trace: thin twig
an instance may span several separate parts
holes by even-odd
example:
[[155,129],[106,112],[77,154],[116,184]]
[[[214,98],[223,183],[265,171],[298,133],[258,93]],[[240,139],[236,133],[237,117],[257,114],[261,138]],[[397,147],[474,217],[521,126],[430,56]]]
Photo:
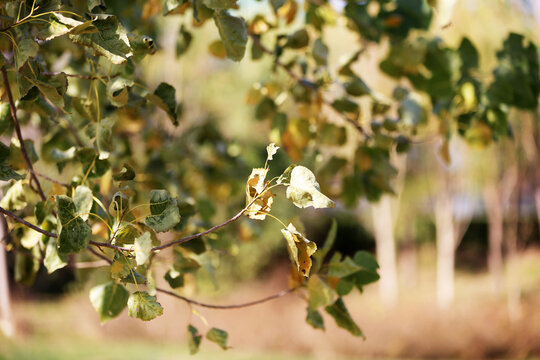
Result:
[[71,74],[70,73],[58,72],[57,72],[43,72],[39,75],[47,76],[66,75],[64,76],[70,77],[89,80],[97,80],[105,78],[111,79],[115,78],[119,76],[119,74],[114,74],[109,76],[107,75],[100,76],[96,75]]
[[96,251],[96,250],[89,246],[87,249],[93,254],[98,257],[104,260],[110,264],[114,263],[112,262],[114,261],[110,259],[106,256]]
[[263,192],[254,198],[250,203],[234,216],[226,221],[220,224],[214,226],[202,232],[185,237],[162,245],[151,248],[152,251],[161,250],[168,247],[184,243],[193,239],[198,238],[212,232],[233,222],[240,218],[250,207],[265,191],[263,188]]
[[113,249],[117,251],[123,252],[124,251],[133,251],[133,249],[129,248],[116,246],[109,243],[102,242],[98,242],[90,240],[88,245],[92,245],[98,247],[98,248],[105,247]]
[[4,209],[5,208],[0,207],[0,213],[2,213],[8,216],[14,220],[30,228],[47,236],[56,238],[59,236],[58,235],[45,230],[38,227],[38,226],[34,225],[23,219],[14,214],[9,211]]
[[28,168],[30,172],[31,177],[34,181],[42,201],[46,201],[46,198],[41,187],[39,180],[36,175],[31,161],[28,154],[25,146],[16,112],[15,104],[13,99],[5,67],[4,65],[1,69],[4,84],[10,105],[11,113],[17,136],[20,144],[21,151],[26,162]]
[[[248,34],[251,38],[254,44],[258,47],[264,52],[274,57],[274,63],[285,71],[286,71],[289,76],[296,81],[302,86],[310,90],[314,89],[313,83],[305,80],[299,76],[286,65],[277,58],[274,52],[269,49],[262,44],[259,38],[259,36],[249,31],[248,30]],[[346,114],[336,111],[342,119],[349,123],[365,137],[370,138],[371,137],[361,125],[355,120],[347,116]],[[322,103],[335,111],[330,101],[323,98],[321,98]]]
[[256,305],[270,301],[284,296],[296,290],[296,288],[292,288],[281,291],[277,293],[264,298],[244,303],[239,304],[225,305],[218,305],[205,303],[190,299],[183,296],[167,290],[160,288],[156,288],[156,292],[157,291],[164,293],[182,300],[188,303],[188,304],[195,305],[207,308],[224,310],[229,309],[235,309],[248,307]]
[[45,179],[53,183],[55,183],[64,187],[70,187],[70,185],[54,179],[46,175],[36,171],[35,172],[36,175]]

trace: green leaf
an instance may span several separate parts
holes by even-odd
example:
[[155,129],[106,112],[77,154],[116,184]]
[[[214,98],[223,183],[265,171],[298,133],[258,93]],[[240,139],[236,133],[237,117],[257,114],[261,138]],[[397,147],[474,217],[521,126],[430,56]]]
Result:
[[337,253],[332,259],[329,265],[328,275],[334,277],[342,278],[354,273],[362,269],[362,267],[355,263],[351,258],[347,257],[342,261],[338,261],[340,256]]
[[220,10],[229,9],[235,7],[236,4],[238,0],[202,0],[202,3],[207,7],[214,10]]
[[144,234],[134,240],[134,248],[136,259],[137,265],[142,265],[146,263],[151,253],[152,245],[152,240],[149,232],[145,232]]
[[113,262],[109,270],[112,279],[119,280],[123,280],[127,278],[132,277],[132,270],[128,259],[121,255],[116,255]]
[[212,328],[207,332],[206,337],[209,340],[216,343],[217,344],[224,350],[226,350],[230,348],[227,346],[228,334],[226,331],[216,328]]
[[67,90],[68,81],[66,75],[62,73],[51,76],[42,76],[34,77],[24,76],[24,79],[28,81],[31,84],[37,87],[42,94],[55,105],[62,109],[64,108],[64,96]]
[[0,135],[7,133],[10,128],[12,128],[13,124],[12,118],[11,115],[11,111],[9,103],[5,102],[1,102],[3,103],[0,103]]
[[292,169],[290,184],[287,188],[286,193],[287,198],[293,202],[298,207],[303,208],[311,206],[315,208],[321,208],[334,207],[335,205],[333,201],[320,192],[320,187],[315,178],[314,174],[307,168],[303,166],[297,166]]
[[307,286],[309,297],[309,307],[314,310],[320,307],[324,307],[330,305],[334,302],[335,294],[334,290],[318,275],[314,275],[309,278]]
[[64,255],[60,255],[58,251],[57,240],[56,238],[50,237],[48,240],[45,252],[44,264],[49,274],[50,274],[57,270],[66,266],[68,262],[68,257]]
[[[97,128],[96,139],[96,144],[99,151],[99,159],[102,160],[107,159],[109,156],[111,151],[113,151],[113,129],[116,123],[116,118],[111,116],[105,118],[100,121]],[[98,164],[98,162],[95,163]]]
[[332,223],[330,228],[328,232],[324,243],[322,248],[314,254],[313,258],[315,261],[315,265],[313,270],[316,274],[321,267],[325,257],[331,249],[334,244],[336,238],[338,226],[336,219],[332,219]]
[[53,12],[49,17],[47,25],[40,30],[37,36],[39,39],[47,41],[66,34],[81,34],[86,32],[91,33],[98,31],[95,27],[92,27],[93,20],[79,21],[65,16],[61,13]]
[[150,209],[151,215],[146,217],[146,224],[156,231],[159,232],[164,232],[169,230],[180,222],[181,218],[179,212],[176,199],[172,198],[167,190],[152,190],[150,194]]
[[138,291],[129,295],[128,304],[128,314],[129,316],[138,318],[144,321],[149,321],[163,314],[163,309],[161,305],[157,301],[155,296],[150,296],[147,292],[143,291]]
[[26,207],[28,203],[32,203],[37,200],[37,197],[27,182],[23,180],[19,180],[12,185],[8,190],[3,197],[0,202],[0,206],[7,210],[13,211],[22,210]]
[[134,170],[129,164],[125,163],[124,162],[122,170],[119,173],[113,174],[113,179],[116,181],[127,181],[132,180],[134,179],[136,175]]
[[306,29],[301,29],[297,31],[296,31],[288,36],[285,46],[294,49],[300,49],[306,47],[309,43],[309,37],[308,33]]
[[168,283],[170,287],[174,289],[179,288],[184,286],[184,275],[173,269],[171,270],[170,270],[165,274],[164,278]]
[[338,326],[348,331],[355,336],[365,337],[364,336],[361,330],[356,324],[350,315],[344,303],[341,298],[338,298],[335,303],[325,308],[326,312],[332,316]]
[[202,338],[202,334],[199,334],[198,329],[193,326],[193,325],[189,324],[188,327],[188,345],[190,352],[191,356],[192,355],[198,352]]
[[183,5],[189,2],[187,1],[189,0],[162,0],[162,3],[163,15],[168,15],[174,13]]
[[21,180],[25,178],[27,176],[19,174],[9,166],[5,165],[1,164],[3,165],[0,165],[0,180],[3,181],[8,181],[13,179],[16,180]]
[[155,54],[156,50],[154,40],[150,37],[146,35],[137,35],[129,32],[128,37],[133,53],[132,57],[130,59],[137,63],[141,61],[146,55],[151,55]]
[[79,215],[81,219],[86,220],[88,219],[90,211],[92,207],[93,203],[93,194],[91,190],[87,187],[83,185],[79,185],[75,190],[73,197],[73,201],[77,210],[77,215]]
[[129,292],[123,285],[112,282],[108,282],[108,283],[97,286],[91,289],[89,295],[91,303],[99,315],[101,323],[103,324],[119,315],[127,305],[129,296]]
[[15,281],[22,284],[26,286],[31,286],[34,282],[35,278],[40,266],[40,254],[39,247],[35,246],[32,250],[28,250],[23,248],[18,249],[15,255],[15,262],[14,271]]
[[186,30],[184,25],[182,25],[180,29],[180,32],[177,39],[176,48],[176,54],[178,57],[186,53],[190,46],[193,37],[190,32]]
[[314,59],[318,65],[323,66],[327,66],[328,58],[328,48],[322,41],[320,38],[315,40],[313,44],[312,53]]
[[185,257],[179,250],[175,250],[175,254],[176,256],[175,261],[173,266],[174,270],[181,274],[187,273],[191,273],[197,271],[201,266],[198,261],[194,259],[189,257]]
[[353,258],[353,261],[358,265],[362,267],[367,270],[375,272],[379,269],[379,266],[376,259],[371,253],[364,251],[358,251]]
[[36,56],[39,50],[39,45],[33,40],[28,38],[20,41],[17,45],[15,56],[15,61],[17,69],[19,69],[25,64],[28,59]]
[[121,107],[125,106],[128,102],[129,98],[129,88],[133,86],[134,84],[133,80],[118,77],[111,80],[107,83],[107,95],[112,105],[117,107]]
[[316,329],[320,329],[325,330],[324,321],[321,315],[318,311],[313,309],[310,307],[307,308],[307,313],[306,322],[314,328]]
[[114,240],[114,244],[118,246],[122,246],[128,244],[133,244],[135,240],[135,238],[139,236],[140,234],[138,230],[132,225],[126,225],[121,227],[121,230],[118,231],[116,235]]
[[345,91],[350,95],[354,96],[358,96],[371,95],[372,91],[366,83],[360,78],[356,76],[344,84]]
[[168,116],[176,127],[178,124],[177,104],[176,97],[176,91],[174,87],[164,82],[162,82],[156,89],[153,94],[148,94],[147,99],[166,112]]
[[247,41],[247,31],[244,19],[232,16],[225,10],[219,10],[214,17],[215,23],[219,31],[220,36],[225,48],[226,52],[228,58],[234,61],[240,61],[244,57]]
[[91,228],[84,220],[77,216],[77,209],[73,200],[67,196],[63,195],[56,196],[58,221],[62,226],[58,240],[58,246],[59,254],[64,255],[76,253],[87,248],[90,238],[91,232]]
[[92,23],[92,28],[97,31],[91,33],[69,34],[70,38],[74,43],[92,48],[97,55],[105,56],[108,60],[117,65],[125,63],[133,54],[126,31],[115,16],[111,15],[93,15],[97,18]]

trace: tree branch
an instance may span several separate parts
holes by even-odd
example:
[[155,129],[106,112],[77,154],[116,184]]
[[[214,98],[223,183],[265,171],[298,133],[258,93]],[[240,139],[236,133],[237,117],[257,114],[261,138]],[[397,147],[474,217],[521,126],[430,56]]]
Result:
[[1,68],[2,77],[10,105],[11,113],[17,136],[20,143],[21,151],[26,162],[28,168],[30,172],[31,177],[34,181],[42,201],[46,201],[46,198],[41,187],[41,185],[34,171],[33,166],[26,149],[21,131],[19,122],[17,117],[15,104],[13,99],[5,66]]
[[[296,81],[302,86],[311,90],[315,87],[313,85],[311,82],[307,81],[299,76],[277,58],[274,52],[269,49],[262,44],[259,38],[259,36],[249,31],[248,30],[248,34],[251,38],[254,44],[258,47],[264,52],[274,57],[274,63],[285,71],[290,77]],[[323,104],[329,107],[333,110],[343,119],[350,124],[365,137],[368,138],[372,137],[365,130],[357,121],[338,111],[334,109],[331,102],[323,98],[320,98]]]
[[159,246],[153,247],[152,251],[160,250],[165,248],[186,242],[205,235],[214,231],[231,223],[235,221],[243,215],[247,208],[244,208],[238,213],[233,217],[222,223],[214,226],[202,232],[191,235]]
[[101,76],[95,75],[72,74],[61,72],[43,72],[39,74],[45,76],[54,76],[63,74],[64,75],[68,77],[70,77],[88,80],[97,80],[105,78],[110,79],[112,79],[119,76],[119,74],[114,74],[109,76],[105,75]]
[[199,306],[207,308],[223,310],[230,309],[235,309],[248,307],[264,303],[284,296],[296,290],[298,288],[290,288],[279,292],[261,299],[239,304],[225,305],[218,305],[205,303],[190,299],[183,296],[167,290],[160,288],[156,288],[156,291],[167,294],[182,300],[190,304]]
[[57,234],[49,232],[40,228],[37,226],[32,224],[9,211],[4,209],[5,208],[0,207],[0,213],[2,213],[8,216],[14,220],[30,228],[47,236],[57,238],[58,236]]

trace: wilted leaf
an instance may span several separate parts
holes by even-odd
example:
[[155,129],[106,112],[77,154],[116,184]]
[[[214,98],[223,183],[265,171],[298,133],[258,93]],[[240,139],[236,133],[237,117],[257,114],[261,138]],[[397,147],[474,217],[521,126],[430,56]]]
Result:
[[58,250],[61,255],[76,253],[87,248],[91,233],[91,228],[86,222],[77,215],[77,209],[72,199],[64,195],[56,196],[58,220],[62,227],[58,240]]
[[274,144],[276,143],[272,143],[268,145],[266,149],[267,151],[267,161],[273,160],[273,154],[274,156],[279,148],[279,147]]
[[99,316],[102,324],[114,318],[120,314],[126,306],[129,298],[129,292],[123,285],[112,282],[108,282],[108,283],[96,286],[90,290],[89,296],[92,304]]
[[292,169],[291,174],[290,184],[287,188],[286,193],[287,198],[293,202],[298,207],[303,208],[311,206],[315,208],[321,208],[334,207],[335,205],[333,201],[320,192],[320,187],[315,178],[314,174],[307,168],[303,166],[297,166]]
[[119,107],[125,106],[128,102],[129,98],[129,88],[133,86],[134,83],[133,80],[118,77],[111,80],[107,83],[107,95],[112,105]]
[[129,295],[128,304],[128,314],[129,316],[138,318],[144,321],[149,321],[163,314],[163,309],[161,305],[157,301],[155,296],[150,296],[147,292],[143,291],[138,291]]
[[228,334],[226,331],[216,328],[212,328],[207,332],[206,337],[209,340],[219,345],[223,350],[226,350],[230,347],[227,346]]
[[134,240],[134,248],[136,259],[137,265],[141,265],[145,264],[149,257],[151,252],[152,246],[152,240],[149,233],[145,232],[144,234]]
[[273,195],[270,190],[264,190],[268,183],[264,181],[267,173],[269,169],[255,168],[251,173],[246,184],[246,205],[250,204],[256,197],[260,197],[252,203],[246,211],[245,213],[250,219],[264,220],[266,216],[266,213],[270,212],[273,201]]
[[293,224],[289,224],[287,229],[281,229],[281,231],[287,241],[288,249],[290,254],[298,269],[304,276],[308,278],[312,263],[310,256],[316,252],[317,248],[315,243],[308,240],[300,233],[296,229]]
[[341,298],[338,298],[334,304],[329,306],[325,308],[326,312],[332,316],[336,322],[338,326],[350,332],[352,335],[357,336],[364,337],[364,336],[361,330],[356,324],[350,315],[344,303]]
[[225,10],[219,10],[214,17],[215,23],[219,31],[220,36],[226,51],[227,57],[234,61],[240,61],[244,56],[247,40],[247,31],[244,19],[232,16]]

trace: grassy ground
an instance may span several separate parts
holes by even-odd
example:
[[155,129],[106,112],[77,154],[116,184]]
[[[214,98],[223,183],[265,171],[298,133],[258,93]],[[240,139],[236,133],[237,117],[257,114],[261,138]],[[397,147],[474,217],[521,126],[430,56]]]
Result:
[[[514,321],[509,320],[506,295],[492,296],[488,274],[458,272],[456,276],[456,302],[453,308],[442,312],[436,308],[432,254],[429,250],[421,254],[421,267],[415,282],[404,281],[400,293],[400,305],[389,310],[380,304],[377,285],[369,287],[363,295],[357,294],[346,299],[350,311],[367,336],[366,341],[353,337],[335,326],[331,318],[325,316],[326,331],[314,330],[305,323],[305,301],[294,295],[250,308],[226,311],[199,309],[200,316],[194,315],[186,305],[172,298],[162,296],[158,299],[164,305],[165,315],[148,323],[129,318],[125,312],[117,319],[101,326],[88,300],[86,293],[76,293],[55,301],[14,299],[13,303],[17,329],[17,338],[10,340],[0,338],[0,359],[217,359],[348,359],[369,358],[533,358],[540,355],[540,252],[528,252],[521,259],[520,283],[522,287],[521,318]],[[234,303],[259,298],[276,292],[286,287],[286,270],[277,270],[262,281],[240,286],[224,298],[214,299],[193,295],[197,298],[217,303]],[[203,340],[200,354],[190,358],[185,342],[187,325],[190,321],[204,334],[208,328],[205,321],[211,326],[228,330],[231,349],[225,352],[212,343]]]

